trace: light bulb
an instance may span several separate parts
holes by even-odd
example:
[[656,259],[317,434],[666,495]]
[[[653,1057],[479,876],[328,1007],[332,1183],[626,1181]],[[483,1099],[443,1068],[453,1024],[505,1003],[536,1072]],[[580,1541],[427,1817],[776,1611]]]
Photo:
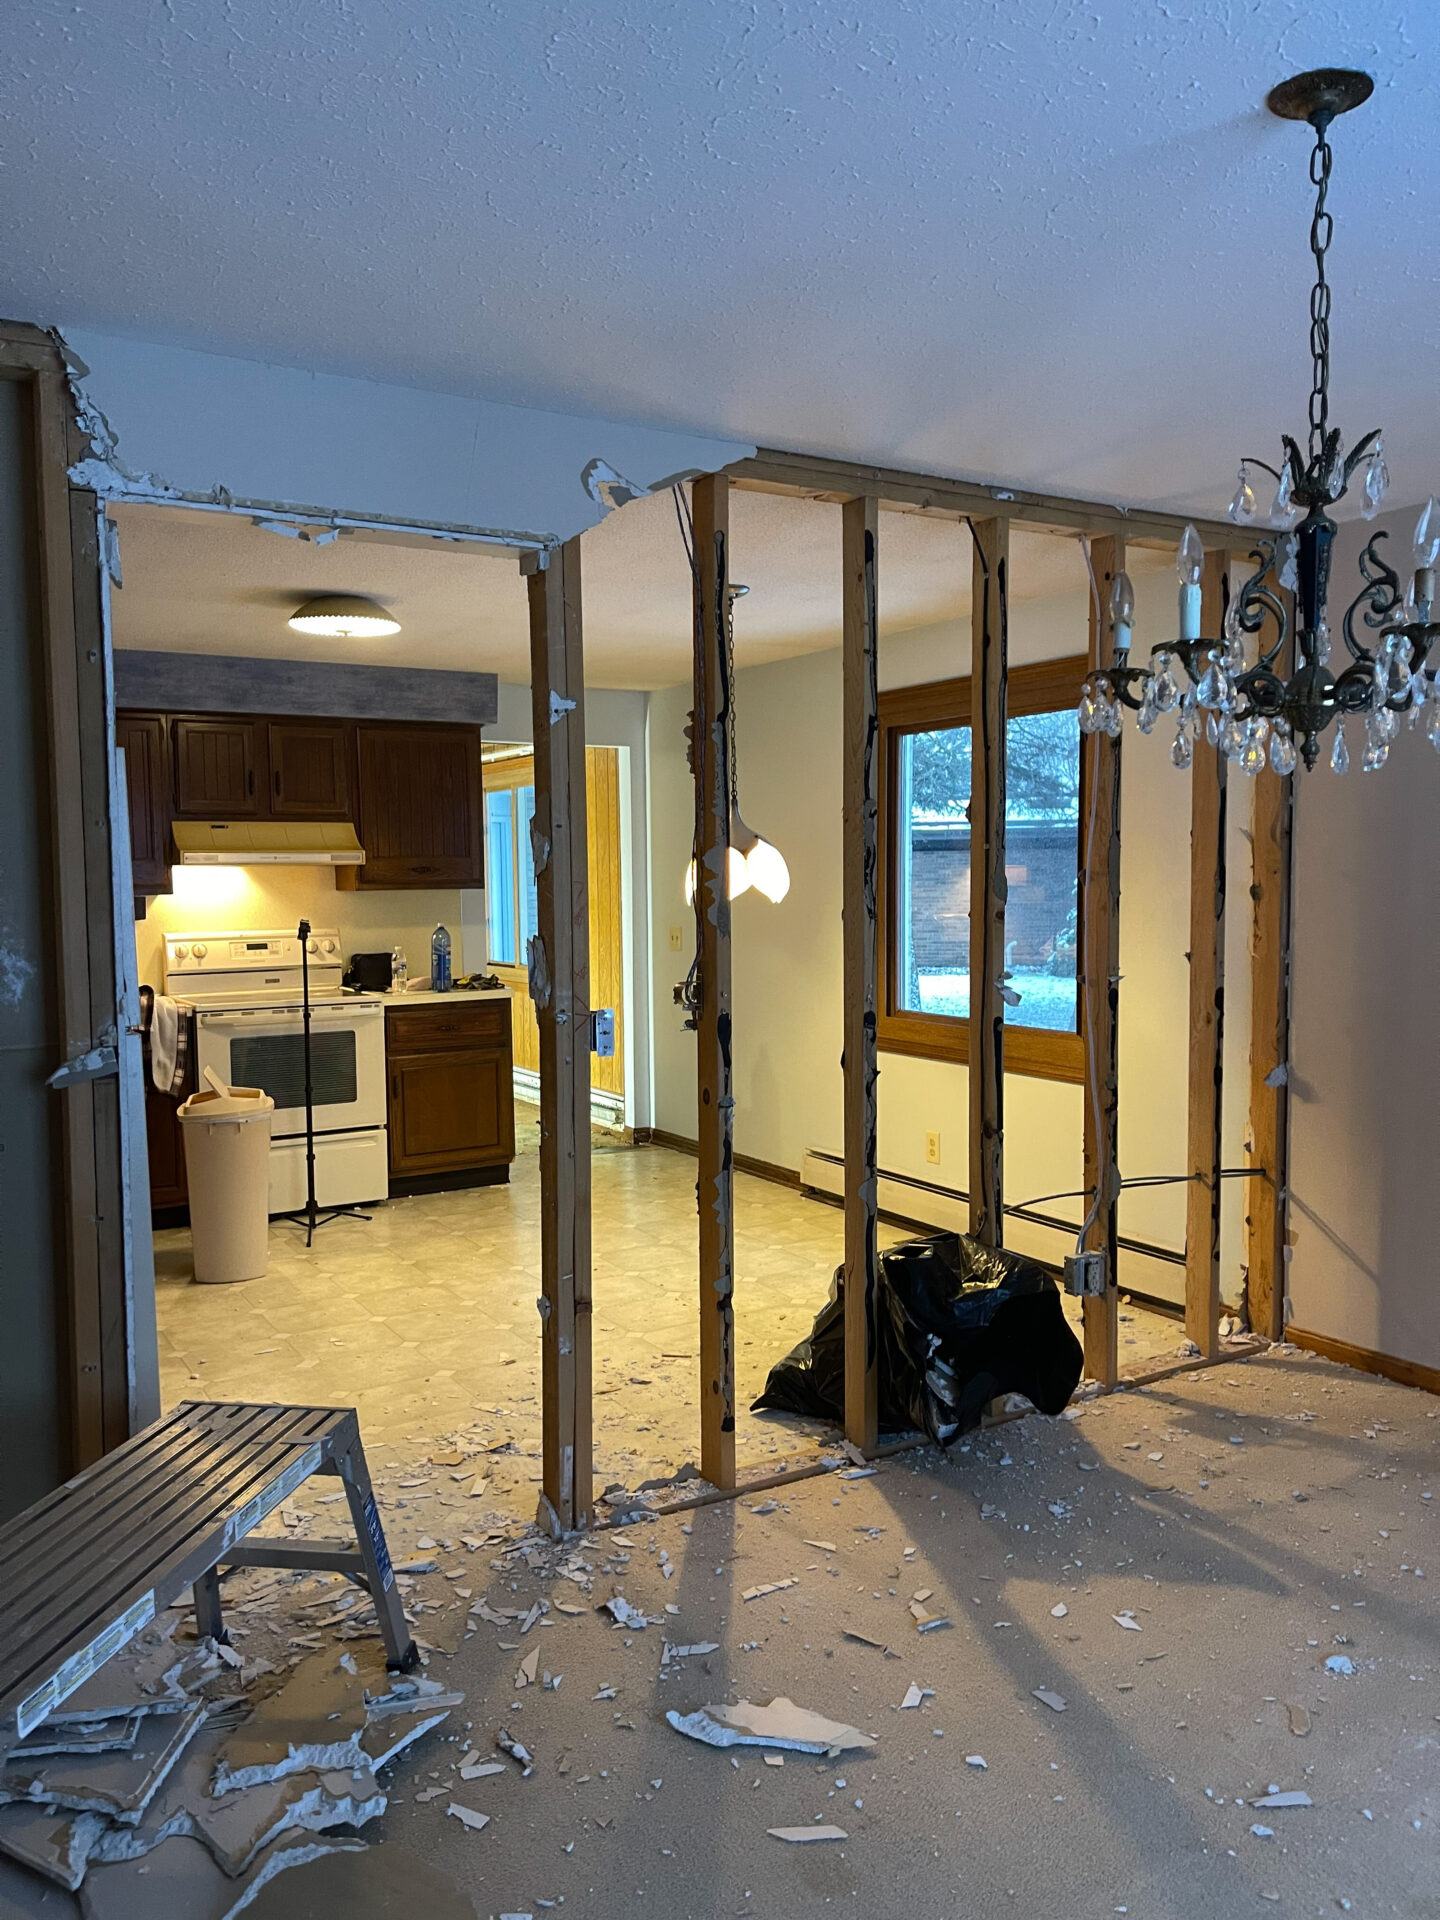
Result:
[[1204,546],[1193,524],[1187,524],[1176,551],[1176,568],[1181,584],[1187,586],[1200,586],[1204,557]]
[[787,863],[777,848],[761,836],[746,857],[746,865],[750,886],[776,905],[786,897],[790,886],[790,875]]
[[1128,652],[1131,644],[1135,602],[1132,584],[1127,573],[1122,570],[1115,575],[1110,591],[1109,606],[1114,651],[1117,655]]
[[[746,856],[732,845],[728,851],[727,874],[727,897],[733,901],[749,889],[751,881],[747,868]],[[693,904],[696,885],[696,862],[692,859],[687,865],[684,884],[684,895],[687,906]]]
[[1416,524],[1413,543],[1413,562],[1416,569],[1433,568],[1440,557],[1440,499],[1432,495],[1423,506]]

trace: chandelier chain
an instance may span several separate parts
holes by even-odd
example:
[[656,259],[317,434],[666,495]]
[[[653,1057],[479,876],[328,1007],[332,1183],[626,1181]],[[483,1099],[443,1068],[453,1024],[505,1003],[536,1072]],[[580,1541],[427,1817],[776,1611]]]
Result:
[[1310,177],[1317,190],[1310,239],[1317,274],[1310,298],[1310,340],[1313,368],[1313,385],[1309,403],[1309,452],[1312,462],[1320,454],[1328,429],[1331,289],[1326,277],[1325,261],[1333,230],[1333,220],[1326,205],[1333,153],[1326,137],[1326,122],[1316,124],[1316,143],[1310,161]]

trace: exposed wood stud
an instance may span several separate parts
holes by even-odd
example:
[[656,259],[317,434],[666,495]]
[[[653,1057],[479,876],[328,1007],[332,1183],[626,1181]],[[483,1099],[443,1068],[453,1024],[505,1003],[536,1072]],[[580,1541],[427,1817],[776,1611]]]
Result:
[[530,951],[530,981],[539,1030],[541,1137],[542,1484],[556,1521],[567,1531],[586,1525],[592,1513],[593,1483],[589,973],[586,774],[580,552],[578,537],[549,552],[528,578],[534,753],[535,814],[531,832],[537,893],[537,932]]
[[700,1313],[701,1471],[712,1484],[727,1489],[735,1485],[735,1406],[732,1039],[731,1030],[731,914],[727,883],[730,838],[730,687],[727,636],[729,482],[722,474],[698,478],[693,487],[697,650],[692,749],[698,804],[697,880],[700,1005],[697,1018],[699,1271]]
[[1009,522],[992,518],[972,522],[972,667],[969,952],[969,1210],[971,1235],[989,1247],[1003,1246],[1004,997],[1006,895],[1006,711],[1007,707]]
[[877,1279],[877,1006],[879,951],[877,884],[878,848],[878,687],[877,572],[878,502],[871,496],[846,501],[842,510],[843,576],[843,753],[844,1187],[845,1426],[848,1439],[861,1449],[873,1449],[878,1438],[878,1378],[875,1311]]
[[1284,1337],[1286,1280],[1290,955],[1291,919],[1291,850],[1295,776],[1283,777],[1267,767],[1255,779],[1252,824],[1253,870],[1251,893],[1251,1039],[1249,1069],[1249,1116],[1244,1163],[1258,1172],[1246,1180],[1246,1301],[1251,1332],[1274,1341]]
[[[1086,1065],[1084,1104],[1084,1188],[1094,1217],[1084,1244],[1106,1253],[1106,1291],[1083,1300],[1085,1372],[1109,1387],[1118,1379],[1118,1291],[1117,1284],[1119,1171],[1117,1166],[1121,743],[1101,731],[1084,737],[1082,765],[1081,1003]],[[1097,588],[1090,610],[1089,658],[1092,668],[1110,663],[1108,607],[1112,581],[1125,566],[1124,541],[1119,536],[1103,536],[1091,542],[1091,560]]]
[[[1188,1075],[1185,1318],[1187,1337],[1209,1358],[1219,1352],[1223,1060],[1225,993],[1226,835],[1228,761],[1219,749],[1197,742],[1191,774]],[[1209,551],[1202,576],[1202,632],[1221,634],[1228,600],[1228,552]]]

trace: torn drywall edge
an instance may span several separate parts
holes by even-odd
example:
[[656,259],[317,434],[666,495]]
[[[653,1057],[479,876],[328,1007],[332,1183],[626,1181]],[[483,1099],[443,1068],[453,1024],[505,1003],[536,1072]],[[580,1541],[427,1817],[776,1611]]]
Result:
[[71,368],[76,400],[95,453],[76,470],[79,481],[113,497],[380,524],[442,529],[522,546],[551,546],[595,526],[613,504],[754,454],[753,444],[527,408],[114,337],[78,327],[58,336]]

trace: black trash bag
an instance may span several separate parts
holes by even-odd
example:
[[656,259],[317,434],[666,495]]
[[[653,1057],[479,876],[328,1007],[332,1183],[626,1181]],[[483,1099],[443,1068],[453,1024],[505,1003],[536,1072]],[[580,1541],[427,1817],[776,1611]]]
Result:
[[[1042,1266],[1010,1251],[986,1248],[968,1236],[948,1234],[906,1242],[879,1254],[877,1308],[879,1425],[884,1432],[923,1431],[942,1448],[978,1425],[990,1401],[1011,1392],[1022,1394],[1041,1412],[1056,1416],[1066,1407],[1083,1371],[1083,1349],[1066,1321],[1056,1281]],[[838,1269],[830,1300],[817,1316],[809,1336],[773,1367],[753,1410],[780,1410],[844,1422],[844,1269]]]

